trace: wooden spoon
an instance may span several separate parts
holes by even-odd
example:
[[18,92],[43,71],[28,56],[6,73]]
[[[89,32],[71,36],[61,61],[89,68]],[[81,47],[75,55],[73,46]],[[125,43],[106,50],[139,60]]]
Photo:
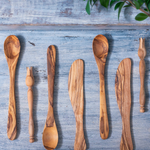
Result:
[[102,139],[107,139],[109,134],[109,127],[107,111],[106,101],[105,90],[105,78],[104,76],[105,72],[105,68],[106,58],[108,54],[108,49],[109,47],[108,42],[106,37],[102,35],[98,35],[94,38],[93,43],[93,51],[98,68],[99,72],[100,84],[100,134]]
[[75,115],[76,123],[76,134],[74,146],[74,150],[84,150],[86,149],[86,145],[84,136],[83,125],[83,118],[84,102],[83,85],[83,77],[84,65],[83,60],[79,59],[75,61],[74,61],[70,69],[68,80],[68,87],[69,95],[73,109]]
[[29,113],[29,132],[30,138],[29,142],[32,143],[34,142],[34,128],[33,113],[33,92],[32,87],[34,84],[34,79],[32,66],[31,68],[27,67],[27,73],[26,80],[26,84],[28,87],[28,93],[27,91],[28,99]]
[[145,63],[144,59],[146,55],[145,40],[145,39],[140,38],[139,40],[139,44],[138,55],[141,60],[140,61],[139,66],[140,80],[141,81],[140,94],[139,98],[140,100],[140,112],[144,112],[145,110],[144,111],[145,101],[145,90],[144,86],[145,72]]
[[17,37],[13,35],[11,35],[7,37],[4,43],[4,51],[8,65],[9,69],[10,79],[10,83],[9,100],[9,105],[8,114],[7,131],[7,135],[10,140],[14,140],[15,139],[17,134],[16,117],[16,112],[15,95],[15,76],[16,66],[18,61],[20,50],[20,43]]
[[55,46],[52,45],[48,47],[47,52],[47,62],[48,78],[48,94],[49,98],[48,103],[48,112],[46,121],[45,126],[43,132],[43,136],[42,138],[44,147],[48,150],[52,150],[55,149],[58,143],[58,134],[56,125],[54,117],[53,108],[53,98],[54,84],[55,70],[56,54]]
[[121,114],[122,120],[122,134],[120,146],[120,150],[133,150],[133,145],[131,136],[130,125],[130,118],[131,100],[131,91],[130,87],[131,71],[131,60],[129,58],[125,58],[127,59],[122,60],[118,67],[115,80],[115,90],[118,106]]

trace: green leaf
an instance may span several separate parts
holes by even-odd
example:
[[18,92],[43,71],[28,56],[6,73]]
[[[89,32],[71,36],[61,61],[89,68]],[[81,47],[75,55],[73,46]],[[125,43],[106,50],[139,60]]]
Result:
[[85,7],[87,14],[91,15],[90,14],[90,0],[88,0],[87,2],[86,9]]
[[140,21],[142,21],[148,18],[148,15],[147,15],[143,13],[139,13],[135,18],[135,20]]
[[120,1],[118,0],[111,0],[110,5],[111,8],[114,3]]
[[118,21],[119,19],[121,10],[125,2],[121,2],[120,7],[119,5],[118,16]]
[[99,0],[93,0],[93,6],[97,1]]
[[140,7],[142,6],[145,1],[143,0],[138,0]]
[[131,2],[130,4],[124,6],[124,7],[128,7],[132,6]]
[[101,5],[107,8],[108,8],[109,2],[109,0],[100,0]]
[[150,1],[147,6],[150,12]]
[[122,3],[125,3],[123,2],[118,2],[115,6],[114,8],[115,10],[119,8]]
[[140,5],[138,1],[134,0],[133,1],[135,5],[136,9],[140,9]]

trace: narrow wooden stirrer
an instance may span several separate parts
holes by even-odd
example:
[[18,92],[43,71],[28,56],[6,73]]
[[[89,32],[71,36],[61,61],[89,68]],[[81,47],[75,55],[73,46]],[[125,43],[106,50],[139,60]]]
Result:
[[26,84],[28,87],[28,94],[27,92],[28,98],[29,112],[29,132],[30,138],[29,142],[32,143],[34,142],[34,128],[33,113],[33,92],[32,87],[34,84],[33,70],[31,66],[31,68],[27,67],[27,73],[26,80]]
[[139,66],[140,80],[140,85],[141,83],[140,89],[140,93],[139,97],[140,101],[139,99],[140,103],[140,112],[144,113],[142,112],[146,111],[144,110],[145,100],[145,92],[144,85],[145,71],[145,63],[144,59],[146,55],[145,43],[145,39],[140,38],[139,40],[139,44],[138,55],[140,59]]

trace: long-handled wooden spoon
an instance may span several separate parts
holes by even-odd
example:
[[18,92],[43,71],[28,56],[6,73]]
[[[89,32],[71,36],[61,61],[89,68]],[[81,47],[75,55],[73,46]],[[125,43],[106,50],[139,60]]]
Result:
[[53,108],[53,98],[54,84],[55,70],[56,54],[55,46],[52,45],[48,47],[47,52],[47,63],[48,79],[48,98],[49,96],[48,105],[48,112],[45,126],[43,132],[43,136],[42,138],[44,147],[48,150],[52,150],[55,149],[58,143],[58,134],[56,125],[54,117]]
[[84,102],[83,85],[83,75],[84,67],[83,60],[79,59],[75,61],[74,61],[70,69],[68,80],[68,87],[69,95],[73,109],[75,115],[76,123],[76,134],[74,146],[74,150],[84,150],[86,149],[86,145],[84,136],[83,125],[83,118]]
[[13,35],[11,35],[7,37],[4,43],[4,51],[8,65],[9,69],[10,79],[10,83],[9,100],[9,105],[8,114],[7,131],[7,135],[10,140],[14,140],[17,134],[16,116],[16,112],[15,95],[15,76],[16,66],[18,61],[20,50],[20,43],[17,37]]
[[141,60],[140,61],[139,66],[140,80],[141,82],[140,93],[139,97],[140,101],[140,112],[144,112],[145,110],[144,111],[145,101],[145,90],[144,86],[145,72],[145,63],[144,59],[146,55],[145,40],[145,39],[140,38],[139,40],[139,44],[138,55]]
[[27,73],[26,80],[26,84],[28,87],[28,94],[27,92],[28,98],[29,113],[29,132],[30,138],[29,142],[32,143],[34,142],[34,128],[33,113],[33,92],[32,87],[34,84],[34,79],[32,66],[31,68],[27,67]]
[[120,150],[133,150],[133,145],[131,136],[130,125],[130,118],[131,100],[131,89],[130,85],[131,73],[131,60],[129,58],[125,58],[127,59],[122,60],[118,67],[115,80],[115,90],[118,106],[121,114],[122,120],[122,134],[120,146]]
[[107,139],[109,134],[109,127],[107,111],[106,101],[105,90],[105,78],[104,76],[105,72],[105,68],[106,58],[108,54],[108,49],[109,47],[108,42],[106,37],[102,35],[98,35],[94,38],[93,43],[93,51],[98,68],[99,72],[100,84],[100,134],[102,139]]

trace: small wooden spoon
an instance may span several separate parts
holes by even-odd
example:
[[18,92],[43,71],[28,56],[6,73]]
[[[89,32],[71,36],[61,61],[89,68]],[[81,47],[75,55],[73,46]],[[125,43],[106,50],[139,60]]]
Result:
[[139,40],[139,44],[138,55],[141,60],[140,61],[139,66],[140,80],[141,84],[140,91],[139,100],[140,98],[140,112],[144,113],[143,112],[145,111],[144,106],[145,108],[145,90],[144,86],[145,72],[145,62],[144,58],[146,57],[146,52],[145,43],[145,39],[140,38]]
[[130,125],[130,118],[131,100],[131,89],[130,85],[131,75],[131,60],[129,58],[125,58],[127,59],[122,60],[118,67],[115,80],[115,90],[118,106],[121,114],[122,120],[122,135],[120,145],[120,150],[133,150],[133,145],[131,136]]
[[98,68],[99,72],[100,84],[100,134],[102,139],[107,139],[109,134],[109,127],[107,111],[106,101],[105,90],[105,78],[104,76],[105,72],[105,68],[106,58],[108,54],[108,49],[109,47],[108,42],[106,37],[102,35],[98,35],[94,38],[93,43],[93,51]]
[[49,98],[48,103],[48,112],[45,126],[43,132],[43,136],[42,138],[44,147],[48,150],[52,150],[55,149],[58,143],[58,134],[56,125],[54,117],[53,108],[53,97],[54,85],[55,69],[56,55],[56,51],[54,46],[52,45],[48,47],[47,52],[47,62],[48,78],[48,94]]
[[10,79],[10,83],[9,100],[9,105],[8,114],[7,131],[7,135],[10,140],[14,140],[15,139],[17,134],[16,117],[16,112],[15,95],[15,76],[16,66],[18,61],[20,50],[20,43],[17,37],[13,35],[11,35],[7,37],[4,43],[4,51],[8,65],[9,69]]
[[83,118],[84,102],[83,85],[83,75],[84,67],[83,60],[79,59],[75,61],[74,61],[72,65],[71,66],[68,79],[68,87],[69,95],[73,109],[75,115],[76,123],[76,134],[74,146],[74,150],[84,150],[86,149],[86,145],[84,136],[83,125]]

